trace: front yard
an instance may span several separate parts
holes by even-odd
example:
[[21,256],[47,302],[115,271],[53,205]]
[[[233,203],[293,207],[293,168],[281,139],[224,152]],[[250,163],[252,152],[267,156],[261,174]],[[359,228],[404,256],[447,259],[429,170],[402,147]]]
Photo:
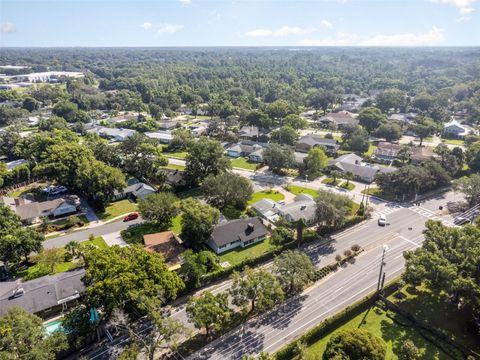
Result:
[[252,196],[247,205],[251,205],[259,201],[259,200],[267,198],[277,202],[282,200],[286,197],[283,194],[276,190],[264,190],[266,191],[255,192]]
[[97,216],[103,221],[107,221],[117,217],[121,215],[125,215],[129,213],[137,211],[137,204],[127,199],[113,202],[104,209],[106,210],[102,213],[97,213]]
[[256,163],[249,162],[248,158],[244,157],[238,157],[240,158],[232,159],[231,160],[231,164],[233,168],[239,168],[248,170],[253,171],[255,171],[258,164]]
[[224,262],[226,261],[232,266],[240,263],[247,259],[252,259],[260,256],[268,252],[270,252],[276,249],[276,246],[270,243],[270,239],[268,238],[263,241],[245,248],[240,247],[229,251],[223,254],[219,255],[220,262]]
[[315,198],[318,194],[317,190],[294,185],[288,185],[286,188],[286,190],[294,194],[294,195],[307,194]]

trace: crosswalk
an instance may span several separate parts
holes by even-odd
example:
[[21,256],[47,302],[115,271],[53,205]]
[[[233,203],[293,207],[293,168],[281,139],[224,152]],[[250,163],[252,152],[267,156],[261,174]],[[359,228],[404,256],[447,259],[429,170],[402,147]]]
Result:
[[455,226],[452,221],[447,220],[439,216],[430,210],[424,208],[420,206],[410,205],[412,206],[406,206],[394,203],[386,203],[385,205],[378,209],[372,214],[374,218],[378,219],[382,215],[387,216],[401,209],[408,209],[422,216],[435,221],[441,221],[445,225],[450,227]]
[[412,205],[414,206],[409,206],[408,209],[417,213],[429,219],[437,221],[441,221],[444,225],[452,227],[453,226],[455,226],[452,221],[447,220],[442,218],[433,212],[420,206],[416,206]]

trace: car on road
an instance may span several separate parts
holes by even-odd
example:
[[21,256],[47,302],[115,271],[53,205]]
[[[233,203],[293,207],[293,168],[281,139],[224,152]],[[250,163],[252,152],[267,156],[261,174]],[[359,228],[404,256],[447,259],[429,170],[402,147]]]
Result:
[[385,215],[381,215],[378,220],[378,225],[381,226],[385,226],[386,224],[386,217]]
[[125,222],[134,220],[138,218],[139,216],[140,215],[136,212],[132,213],[131,213],[125,216],[123,220]]
[[471,220],[469,218],[463,217],[458,217],[454,220],[454,224],[457,225],[463,225],[470,222]]

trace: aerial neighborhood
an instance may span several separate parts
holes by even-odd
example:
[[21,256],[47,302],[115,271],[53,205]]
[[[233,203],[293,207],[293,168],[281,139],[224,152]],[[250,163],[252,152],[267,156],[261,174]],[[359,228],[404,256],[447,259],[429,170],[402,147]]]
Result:
[[[327,48],[310,49],[236,48],[98,48],[6,49],[0,53],[0,329],[0,359],[412,359],[480,359],[480,323],[480,54],[477,49]],[[344,355],[355,347],[358,355]],[[27,342],[21,350],[13,344]]]

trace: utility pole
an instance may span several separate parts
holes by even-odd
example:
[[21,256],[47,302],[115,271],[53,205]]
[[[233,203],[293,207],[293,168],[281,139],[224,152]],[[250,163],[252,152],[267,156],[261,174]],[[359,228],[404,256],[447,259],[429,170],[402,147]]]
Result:
[[380,291],[383,287],[384,282],[385,278],[385,274],[383,270],[384,266],[386,265],[385,261],[385,257],[386,253],[388,250],[389,249],[387,245],[384,245],[383,247],[383,251],[382,256],[380,270],[377,287],[377,291]]

